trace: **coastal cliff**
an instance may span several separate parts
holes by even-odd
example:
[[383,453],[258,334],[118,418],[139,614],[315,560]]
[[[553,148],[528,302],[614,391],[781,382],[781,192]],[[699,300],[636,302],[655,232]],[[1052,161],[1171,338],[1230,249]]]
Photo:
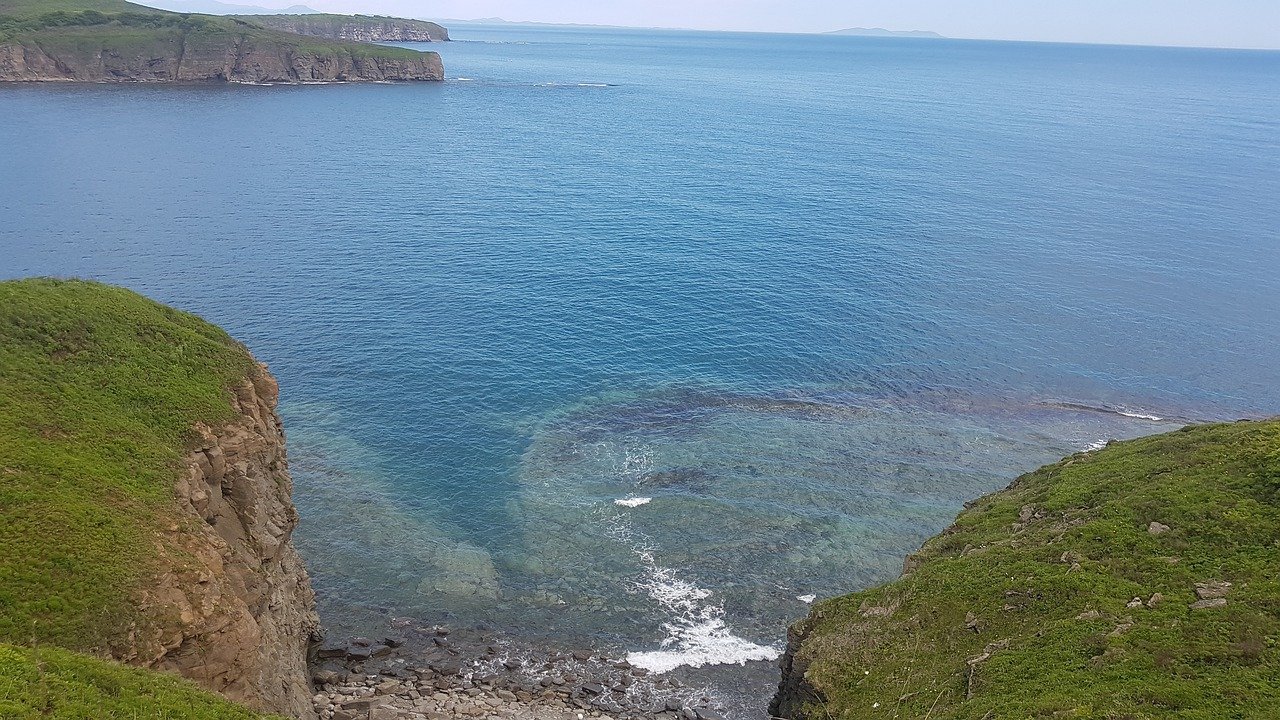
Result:
[[59,46],[39,41],[23,41],[0,45],[0,81],[28,82],[37,81],[111,82],[274,83],[380,81],[426,81],[443,79],[443,69],[438,56],[414,57],[385,57],[352,53],[340,48],[308,49],[279,44],[263,44],[244,37],[211,47],[185,34],[176,34],[155,40],[144,48],[121,48],[104,39],[99,43],[78,44],[71,41]]
[[92,8],[36,13],[31,5],[0,7],[0,11],[0,82],[70,81],[75,82],[218,83],[263,83],[437,81],[445,79],[439,54],[356,42],[310,37],[274,30],[233,18],[168,13],[123,3],[124,9],[108,12]]
[[323,14],[310,14],[250,15],[237,17],[241,20],[275,30],[313,37],[364,42],[441,42],[450,40],[447,29],[436,23],[426,21],[380,16]]
[[307,572],[290,539],[299,519],[291,500],[292,482],[288,473],[282,426],[275,410],[279,388],[262,366],[234,388],[235,420],[213,428],[197,424],[195,441],[176,484],[175,495],[180,515],[170,527],[163,572],[139,591],[139,606],[144,615],[128,633],[129,643],[114,654],[128,663],[174,672],[249,707],[297,718],[314,717],[306,659],[309,644],[319,637],[319,620]]
[[[297,522],[281,424],[274,410],[279,392],[273,377],[238,344],[214,326],[119,288],[74,281],[31,280],[0,282],[0,466],[6,481],[0,506],[0,645],[0,668],[24,679],[0,701],[31,697],[31,710],[70,711],[84,695],[112,696],[108,687],[126,681],[141,687],[136,702],[151,711],[146,675],[121,675],[105,659],[156,671],[157,687],[169,688],[163,674],[178,675],[249,709],[305,720],[314,718],[306,652],[320,630],[310,580],[290,538]],[[250,713],[177,687],[187,702],[226,710],[226,717],[251,717]],[[50,680],[57,667],[92,665],[92,672],[70,671],[72,680],[88,687],[65,688],[66,679]],[[48,658],[51,646],[74,651]],[[119,717],[132,717],[127,703],[116,710]]]
[[1280,420],[1189,427],[1169,434],[1109,444],[1105,449],[1077,454],[1019,478],[1008,488],[971,503],[954,524],[905,561],[903,577],[883,586],[822,602],[790,630],[779,690],[769,710],[773,716],[794,719],[841,717],[928,717],[932,720],[1043,717],[1270,717],[1259,709],[1280,707],[1275,671],[1280,665],[1280,454]]

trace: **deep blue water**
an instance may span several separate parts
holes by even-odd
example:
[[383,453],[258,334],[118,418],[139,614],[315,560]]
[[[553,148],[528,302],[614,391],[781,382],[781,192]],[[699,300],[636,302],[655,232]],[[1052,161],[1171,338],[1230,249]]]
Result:
[[120,283],[209,318],[245,341],[279,378],[303,525],[298,534],[330,624],[354,626],[383,612],[493,624],[523,635],[554,634],[634,652],[651,665],[768,656],[806,606],[797,596],[837,594],[894,576],[904,553],[947,524],[966,499],[1003,486],[1019,473],[1105,439],[1159,431],[1193,420],[1276,414],[1280,401],[1280,53],[744,34],[460,27],[442,51],[451,80],[439,85],[208,88],[67,86],[0,88],[0,276],[76,275]]

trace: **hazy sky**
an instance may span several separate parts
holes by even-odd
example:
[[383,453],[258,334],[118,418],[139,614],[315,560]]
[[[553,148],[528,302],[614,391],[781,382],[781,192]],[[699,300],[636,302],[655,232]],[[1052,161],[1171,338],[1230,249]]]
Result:
[[[1150,44],[1280,48],[1280,0],[275,0],[259,4],[279,6],[298,2],[326,11],[369,12],[427,18],[476,18],[493,16],[516,20],[731,30],[767,30],[789,32],[825,31],[849,27],[882,27],[898,30],[933,30],[949,37]],[[225,0],[252,5],[254,0]]]

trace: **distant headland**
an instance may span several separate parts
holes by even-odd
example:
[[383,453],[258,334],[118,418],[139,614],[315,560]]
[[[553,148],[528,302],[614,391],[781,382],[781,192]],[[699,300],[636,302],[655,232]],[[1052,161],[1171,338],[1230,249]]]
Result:
[[253,84],[375,81],[443,81],[443,64],[438,53],[371,44],[378,41],[421,41],[448,40],[447,30],[433,23],[377,17],[312,14],[221,16],[170,12],[118,0],[0,0],[0,82],[195,83],[242,83]]
[[912,30],[904,31],[890,30],[882,28],[859,28],[844,29],[823,33],[829,35],[876,37],[902,37],[936,39],[944,39],[944,36],[932,31]]

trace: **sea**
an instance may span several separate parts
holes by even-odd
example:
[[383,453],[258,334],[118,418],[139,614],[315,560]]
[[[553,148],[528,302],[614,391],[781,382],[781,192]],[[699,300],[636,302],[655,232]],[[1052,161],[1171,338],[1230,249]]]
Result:
[[457,627],[484,626],[531,647],[553,642],[608,650],[656,673],[686,673],[744,718],[762,714],[789,626],[815,601],[896,578],[905,555],[950,523],[963,504],[1059,457],[1190,423],[1280,414],[1280,53],[1086,45],[494,25],[453,26],[454,42],[420,47],[442,53],[449,80],[438,84],[217,87],[42,85],[0,87],[0,277],[74,276],[121,284],[225,326],[279,377],[300,524],[295,537],[313,577],[325,623],[336,637],[405,617]]

